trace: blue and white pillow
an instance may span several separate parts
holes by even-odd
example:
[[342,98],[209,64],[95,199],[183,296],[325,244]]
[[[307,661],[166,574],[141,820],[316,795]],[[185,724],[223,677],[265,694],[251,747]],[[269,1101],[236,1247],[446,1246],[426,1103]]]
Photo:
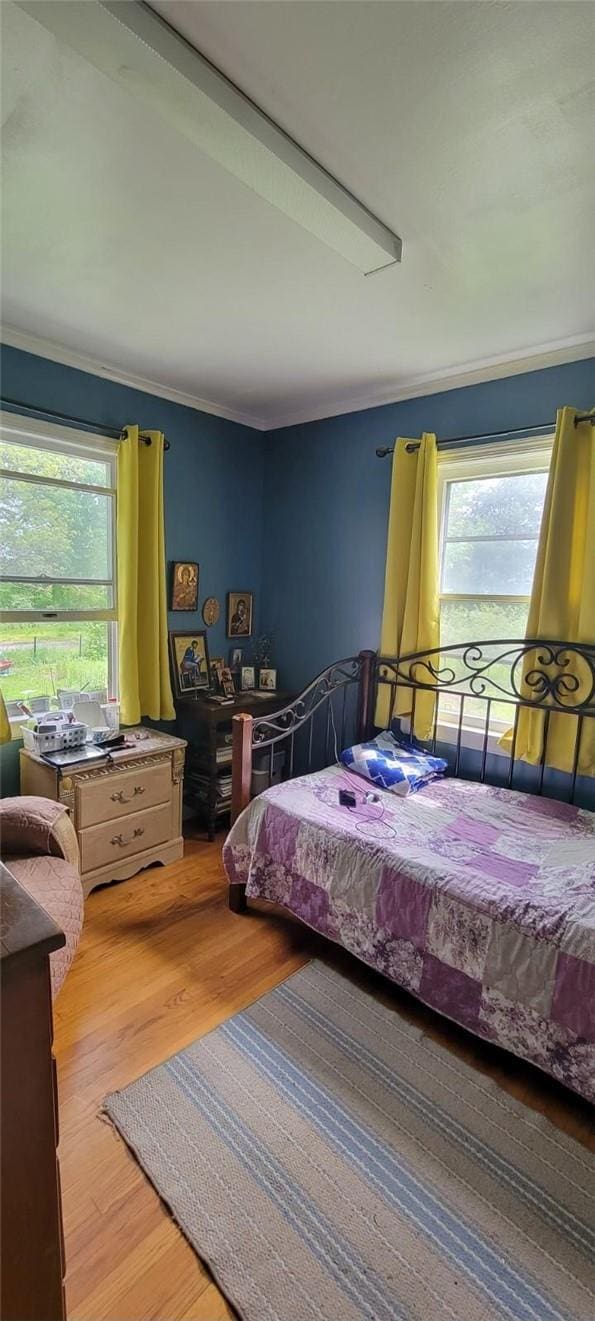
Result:
[[400,743],[390,731],[384,731],[371,740],[344,750],[339,758],[345,767],[361,775],[376,785],[400,796],[406,796],[422,788],[445,771],[448,763],[442,758],[427,754],[412,743]]

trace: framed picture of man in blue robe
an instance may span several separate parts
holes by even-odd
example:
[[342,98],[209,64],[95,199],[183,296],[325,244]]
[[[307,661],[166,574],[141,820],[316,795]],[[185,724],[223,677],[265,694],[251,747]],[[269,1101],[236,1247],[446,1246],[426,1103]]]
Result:
[[206,632],[202,630],[170,631],[169,636],[170,658],[174,696],[179,697],[193,694],[200,690],[207,690],[210,684],[210,670]]

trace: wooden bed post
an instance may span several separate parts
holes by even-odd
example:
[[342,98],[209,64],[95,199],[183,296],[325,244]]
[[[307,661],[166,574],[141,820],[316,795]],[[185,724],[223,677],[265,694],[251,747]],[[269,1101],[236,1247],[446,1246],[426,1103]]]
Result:
[[[232,788],[231,819],[232,825],[250,801],[252,772],[252,735],[253,717],[246,713],[239,713],[233,717],[232,724],[233,739],[232,748]],[[247,908],[244,883],[229,883],[229,906],[232,911],[238,913],[245,913]]]
[[369,650],[364,650],[359,653],[361,663],[358,698],[357,736],[360,741],[364,741],[370,735],[373,719],[376,685],[374,681],[374,673],[376,658],[376,652]]
[[248,804],[251,796],[252,758],[252,735],[253,717],[246,713],[239,713],[233,717],[232,724],[233,737],[232,750],[232,791],[231,820],[232,824]]

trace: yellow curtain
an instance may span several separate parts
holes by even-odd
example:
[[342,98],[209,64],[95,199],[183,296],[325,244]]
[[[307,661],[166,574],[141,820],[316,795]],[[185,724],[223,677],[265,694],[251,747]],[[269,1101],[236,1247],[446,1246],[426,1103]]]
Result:
[[11,741],[11,728],[4,698],[0,691],[0,745]]
[[[400,438],[394,445],[381,642],[381,653],[393,656],[439,647],[437,463],[436,435],[425,432],[416,451],[408,453],[406,448],[410,441]],[[424,740],[431,736],[435,705],[434,694],[417,691],[415,700],[414,733],[417,739]],[[379,683],[375,724],[386,728],[390,718],[391,688]],[[393,715],[402,717],[412,713],[412,690],[397,686]]]
[[[559,410],[541,527],[526,637],[594,644],[595,640],[595,435],[589,421],[575,425],[576,409],[566,407]],[[546,765],[567,772],[573,772],[578,719],[566,715],[551,715],[548,726]],[[534,764],[541,761],[545,713],[522,708],[518,722],[516,755]],[[585,720],[582,730],[578,772],[587,775],[595,775],[595,733],[593,720]],[[581,703],[590,689],[590,677],[587,665],[570,655],[567,671],[579,678],[580,688],[565,697],[569,705]],[[546,669],[550,680],[563,679],[565,667],[557,664]],[[529,675],[539,654],[538,649],[527,658],[523,674]],[[523,693],[535,696],[525,679]]]
[[163,495],[163,465],[164,439],[162,433],[155,431],[144,433],[152,442],[148,446],[141,441],[138,426],[128,426],[118,452],[117,533],[120,698],[122,724],[137,724],[143,715],[155,719],[171,720],[175,718],[168,662]]

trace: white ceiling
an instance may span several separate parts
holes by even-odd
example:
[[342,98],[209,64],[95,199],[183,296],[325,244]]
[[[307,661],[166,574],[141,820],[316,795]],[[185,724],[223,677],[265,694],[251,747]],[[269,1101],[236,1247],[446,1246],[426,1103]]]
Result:
[[421,392],[445,378],[502,373],[514,366],[584,355],[595,348],[595,170],[595,4],[563,0],[381,3],[161,0],[155,7],[399,235],[404,243],[402,263],[368,278],[201,153],[143,102],[111,81],[6,0],[0,6],[3,34],[3,316],[11,339],[68,360],[103,364],[106,374],[143,381],[265,428]]

